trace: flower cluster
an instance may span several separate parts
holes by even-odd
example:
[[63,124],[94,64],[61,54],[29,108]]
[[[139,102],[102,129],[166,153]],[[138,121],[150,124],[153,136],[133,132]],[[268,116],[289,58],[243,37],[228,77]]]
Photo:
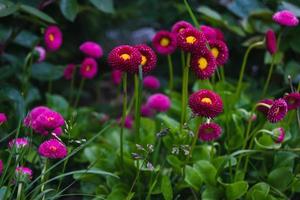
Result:
[[282,98],[275,100],[269,99],[261,100],[257,105],[256,109],[261,112],[267,117],[268,121],[272,123],[276,123],[280,121],[286,116],[288,109],[288,107],[286,101],[283,99]]

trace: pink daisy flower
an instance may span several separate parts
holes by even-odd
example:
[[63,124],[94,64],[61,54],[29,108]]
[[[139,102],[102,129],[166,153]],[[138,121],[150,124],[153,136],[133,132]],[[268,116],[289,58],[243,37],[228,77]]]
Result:
[[225,64],[228,60],[229,55],[229,51],[227,46],[223,41],[219,40],[210,40],[208,41],[210,48],[210,50],[213,56],[216,60],[217,65],[220,66]]
[[146,105],[150,108],[156,111],[160,112],[164,112],[168,111],[171,106],[171,101],[168,96],[165,95],[160,93],[156,93],[148,97]]
[[272,131],[272,133],[275,138],[275,142],[278,143],[282,143],[284,140],[285,136],[285,132],[283,128],[280,127],[275,129]]
[[46,46],[49,51],[55,51],[59,49],[61,47],[63,39],[62,33],[58,27],[56,26],[48,26],[45,31],[44,35],[44,39],[45,43]]
[[151,117],[156,113],[146,104],[145,104],[141,106],[141,116],[146,117]]
[[[132,129],[133,125],[133,120],[132,116],[128,115],[127,115],[124,122],[124,127],[128,129]],[[119,118],[118,121],[118,122],[121,127],[122,123],[121,125],[122,119],[123,118]]]
[[159,89],[160,85],[160,81],[154,76],[149,76],[151,75],[147,76],[143,79],[143,86],[148,89],[155,90]]
[[187,28],[194,28],[190,23],[182,20],[177,22],[172,26],[171,31],[172,33],[177,34]]
[[216,28],[214,28],[214,29],[216,33],[216,38],[217,40],[221,40],[221,41],[225,42],[225,38],[223,33],[220,29]]
[[45,60],[46,56],[46,49],[45,51],[44,47],[40,46],[36,46],[34,49],[34,51],[36,51],[38,55],[38,62],[41,62]]
[[218,94],[214,92],[209,90],[203,89],[190,95],[189,100],[189,105],[191,109],[195,115],[200,116],[211,118],[213,118],[223,112],[223,103],[221,98]]
[[257,105],[256,106],[256,110],[257,110],[264,114],[265,115],[267,115],[268,112],[270,107],[272,106],[274,101],[271,99],[264,99],[260,101],[259,101]]
[[197,53],[197,52],[202,50],[203,49],[207,49],[206,44],[206,40],[204,34],[198,30],[194,28],[187,28],[177,34],[177,43],[178,47],[182,49],[183,51]]
[[120,71],[134,73],[138,71],[138,68],[142,61],[142,56],[140,52],[135,48],[128,45],[120,45],[112,50],[109,54],[108,57],[108,62],[113,69],[116,70],[122,70]]
[[201,25],[203,26],[200,26],[200,29],[203,34],[204,34],[206,39],[209,40],[213,40],[217,39],[217,33],[215,29],[213,27],[205,25]]
[[288,110],[292,110],[296,109],[300,107],[300,93],[298,92],[294,92],[292,93],[291,93],[287,95],[286,95],[283,97],[286,102],[288,106]]
[[32,124],[36,119],[39,115],[46,111],[51,111],[51,109],[47,107],[43,106],[38,106],[34,108],[31,110],[32,111],[28,113],[23,122],[26,127],[30,127]]
[[267,118],[269,122],[274,123],[275,123],[282,120],[285,116],[287,112],[287,103],[283,100],[285,99],[278,99],[274,101],[267,114]]
[[212,122],[208,123],[205,123],[201,125],[198,132],[198,136],[200,140],[205,141],[212,141],[217,139],[221,136],[222,132],[222,131],[221,127],[217,124]]
[[27,179],[32,179],[32,170],[29,168],[22,166],[18,167],[17,167],[15,171],[17,176],[17,177],[21,176],[25,176],[29,178]]
[[64,70],[64,71],[63,75],[66,80],[71,80],[73,76],[73,74],[75,71],[76,65],[74,64],[68,64]]
[[160,31],[158,31],[152,40],[152,44],[154,48],[159,54],[166,55],[172,54],[176,49],[177,45],[176,40],[176,36],[175,34],[168,31],[162,30]]
[[7,121],[7,117],[6,117],[5,113],[0,113],[0,125],[6,122]]
[[80,73],[83,78],[89,79],[93,79],[96,75],[98,71],[98,65],[95,59],[91,58],[85,58],[82,63],[80,69]]
[[[153,70],[156,66],[157,61],[157,57],[155,53],[149,46],[143,44],[134,46],[140,53],[142,58],[140,65],[142,65],[142,68],[143,74],[147,74]],[[134,73],[138,73],[138,70],[137,72]]]
[[266,33],[266,37],[265,35],[266,41],[266,45],[268,52],[272,55],[276,53],[277,51],[277,47],[276,36],[273,30],[271,29],[269,29]]
[[15,147],[16,149],[20,149],[25,147],[29,145],[29,142],[27,138],[18,138],[11,140],[8,145],[10,149],[13,149]]
[[91,41],[87,41],[82,44],[81,44],[79,48],[80,50],[81,51],[88,56],[95,58],[99,58],[103,56],[103,52],[102,47],[98,44],[94,42]]
[[295,15],[291,11],[285,10],[281,10],[283,11],[279,11],[274,14],[272,18],[273,20],[274,21],[279,24],[285,26],[297,26],[299,22],[299,21]]
[[41,156],[52,159],[61,159],[67,156],[67,149],[65,145],[63,143],[56,139],[51,139],[44,142],[39,146],[38,151]]

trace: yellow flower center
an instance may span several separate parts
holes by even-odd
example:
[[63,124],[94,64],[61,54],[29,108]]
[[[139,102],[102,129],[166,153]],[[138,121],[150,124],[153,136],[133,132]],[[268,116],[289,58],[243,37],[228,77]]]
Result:
[[142,59],[141,64],[142,66],[146,64],[147,62],[147,58],[143,55],[142,54]]
[[216,58],[217,58],[219,54],[219,50],[215,47],[214,46],[211,50],[211,52],[215,59]]
[[56,152],[57,148],[58,147],[52,146],[49,147],[50,151],[55,152]]
[[213,129],[211,128],[207,128],[206,130],[205,128],[205,133],[208,134],[209,134],[213,133]]
[[197,39],[193,36],[190,36],[186,37],[186,42],[190,44],[193,44],[196,40]]
[[212,104],[212,100],[210,98],[206,97],[204,98],[202,98],[201,101],[203,103],[210,104],[211,105]]
[[165,38],[165,37],[160,40],[160,45],[164,47],[168,46],[170,42],[170,39],[169,38]]
[[54,34],[50,33],[52,34],[49,34],[49,39],[52,43],[53,42],[55,38],[54,39]]
[[130,55],[125,53],[126,54],[122,54],[120,57],[125,61],[130,59]]
[[207,60],[203,57],[201,57],[198,61],[198,67],[202,70],[206,69],[208,65],[208,64]]
[[89,65],[87,65],[85,71],[89,72],[91,70],[91,66]]

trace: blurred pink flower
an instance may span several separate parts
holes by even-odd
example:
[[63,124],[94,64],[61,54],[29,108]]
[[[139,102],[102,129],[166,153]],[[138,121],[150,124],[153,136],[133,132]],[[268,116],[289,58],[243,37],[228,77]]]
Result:
[[63,74],[65,79],[68,80],[72,79],[74,71],[75,71],[76,65],[74,64],[68,64],[66,68],[64,70],[64,74]]
[[287,10],[281,10],[283,11],[279,11],[274,14],[273,17],[272,17],[275,22],[281,25],[286,26],[297,26],[299,22],[299,21],[295,15],[291,11]]
[[45,51],[44,47],[41,46],[37,46],[33,49],[38,53],[38,62],[41,62],[45,60],[46,56],[46,49]]
[[59,49],[61,47],[63,40],[62,31],[61,33],[60,29],[56,26],[51,25],[53,26],[48,26],[45,31],[44,38],[45,43],[46,47],[49,51],[55,51]]
[[150,76],[146,76],[143,80],[143,86],[148,89],[156,90],[159,89],[160,85],[160,83],[159,79],[158,79],[154,76],[148,75]]
[[28,176],[29,179],[32,179],[32,170],[29,168],[22,166],[18,167],[17,167],[15,171],[17,176],[25,175]]
[[98,71],[98,65],[95,59],[91,58],[85,58],[82,63],[80,69],[80,73],[83,78],[91,79],[95,77]]
[[122,79],[122,71],[118,70],[113,70],[111,74],[111,78],[112,82],[116,85],[119,85],[121,83]]
[[102,47],[98,44],[94,42],[91,41],[87,41],[82,44],[81,44],[79,48],[80,50],[81,51],[88,56],[95,58],[99,58],[103,56],[103,52]]
[[277,45],[275,32],[271,29],[269,29],[266,33],[266,37],[265,35],[266,41],[266,46],[269,53],[273,55],[274,54],[276,53],[277,49]]
[[7,121],[7,117],[6,117],[5,113],[0,113],[0,125],[6,122]]
[[141,116],[146,117],[151,117],[155,114],[154,110],[153,110],[146,104],[145,104],[141,106]]
[[25,147],[29,145],[29,142],[27,138],[17,138],[15,139],[14,139],[10,141],[8,146],[9,146],[10,149],[13,149],[15,145],[16,150],[17,149],[19,149]]
[[160,93],[158,93],[151,95],[148,99],[146,105],[150,108],[156,111],[160,112],[164,112],[168,111],[171,106],[171,101],[168,96],[165,95]]

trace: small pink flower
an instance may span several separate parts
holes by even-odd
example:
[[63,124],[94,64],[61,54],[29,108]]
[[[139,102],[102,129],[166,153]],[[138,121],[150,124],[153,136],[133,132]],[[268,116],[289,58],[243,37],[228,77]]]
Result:
[[216,30],[212,27],[206,25],[202,25],[201,27],[200,25],[200,30],[202,31],[205,36],[206,39],[209,40],[213,40],[217,39],[217,34]]
[[6,122],[7,121],[7,117],[6,117],[5,113],[0,113],[0,125]]
[[168,96],[165,95],[160,93],[158,93],[151,95],[148,99],[146,105],[150,108],[156,111],[160,112],[164,112],[168,111],[171,106],[171,101]]
[[183,21],[179,21],[174,24],[171,29],[171,32],[175,34],[177,34],[187,28],[193,28],[193,26],[189,23],[185,21],[181,20]]
[[157,53],[164,55],[168,55],[173,53],[176,50],[177,46],[176,34],[169,32],[170,31],[160,30],[162,31],[158,31],[152,40],[152,44]]
[[151,75],[147,76],[143,79],[143,86],[148,89],[156,90],[159,89],[160,85],[160,81],[154,76],[149,76]]
[[151,117],[156,113],[146,104],[145,104],[141,106],[141,116],[146,117]]
[[285,100],[288,106],[288,110],[292,110],[296,109],[300,107],[300,93],[298,92],[294,92],[289,94],[285,96],[284,95],[284,100]]
[[91,41],[87,41],[82,44],[81,44],[79,48],[80,50],[81,51],[88,56],[95,58],[99,58],[103,56],[103,52],[102,47],[98,44],[94,42]]
[[30,127],[32,124],[36,119],[39,115],[46,111],[51,111],[51,109],[47,107],[43,106],[37,106],[28,113],[23,122],[26,127]]
[[111,78],[112,82],[116,85],[119,85],[121,83],[122,79],[122,71],[118,70],[113,70],[111,74]]
[[295,15],[291,11],[285,10],[281,10],[283,11],[279,11],[274,14],[273,17],[272,17],[275,22],[281,25],[286,26],[297,26],[299,22],[299,21]]
[[45,31],[44,38],[45,44],[48,50],[51,51],[55,51],[59,49],[61,47],[63,39],[62,37],[62,33],[58,27],[56,26],[48,26]]
[[0,176],[2,174],[3,170],[3,163],[1,159],[0,161]]
[[[133,120],[132,116],[128,115],[127,115],[124,122],[124,127],[128,129],[132,129],[133,125]],[[119,117],[118,122],[121,127],[122,123],[121,125],[122,121],[122,118],[120,118]]]
[[23,148],[29,145],[29,142],[27,138],[18,138],[11,140],[9,143],[9,148],[11,149],[15,147],[17,149]]
[[202,32],[195,28],[187,28],[177,34],[177,43],[178,47],[184,51],[189,52],[196,53],[198,54],[200,50],[201,51],[207,50],[206,44],[206,40],[205,36]]
[[278,99],[274,101],[272,105],[268,111],[267,118],[269,122],[274,123],[275,123],[282,120],[285,116],[287,112],[287,103],[282,99]]
[[95,59],[91,58],[85,58],[82,63],[80,69],[80,74],[81,74],[83,78],[91,79],[95,77],[97,73],[98,69],[98,65]]
[[46,49],[45,51],[44,47],[41,46],[37,46],[33,49],[38,53],[38,62],[41,62],[45,60],[46,56]]
[[56,139],[51,139],[44,142],[39,146],[38,151],[41,156],[52,159],[59,159],[63,158],[67,156],[67,149],[65,145],[63,143]]
[[75,64],[68,64],[66,68],[65,67],[63,75],[66,80],[71,80],[73,76],[73,74],[75,70],[76,66]]
[[212,141],[217,139],[221,136],[222,132],[222,131],[221,127],[217,124],[212,122],[208,123],[205,123],[200,126],[198,134],[199,139],[203,141]]
[[63,129],[60,127],[58,127],[54,129],[53,132],[56,136],[59,136],[63,134]]
[[216,33],[216,38],[217,40],[221,40],[221,41],[225,42],[225,38],[223,33],[220,29],[216,28],[214,28],[214,29]]
[[15,171],[17,176],[21,176],[23,175],[28,177],[28,179],[32,179],[32,170],[29,168],[22,166],[18,167],[17,167]]
[[285,132],[283,128],[279,127],[280,128],[277,128],[272,131],[273,135],[274,136],[276,140],[275,142],[278,143],[282,143],[284,140],[285,136]]
[[259,101],[256,107],[256,110],[260,111],[262,113],[266,116],[269,110],[269,109],[273,104],[274,100],[270,99],[264,99],[260,101]]
[[277,47],[276,36],[273,30],[271,29],[269,29],[266,33],[266,45],[268,52],[272,55],[276,53],[277,51]]

